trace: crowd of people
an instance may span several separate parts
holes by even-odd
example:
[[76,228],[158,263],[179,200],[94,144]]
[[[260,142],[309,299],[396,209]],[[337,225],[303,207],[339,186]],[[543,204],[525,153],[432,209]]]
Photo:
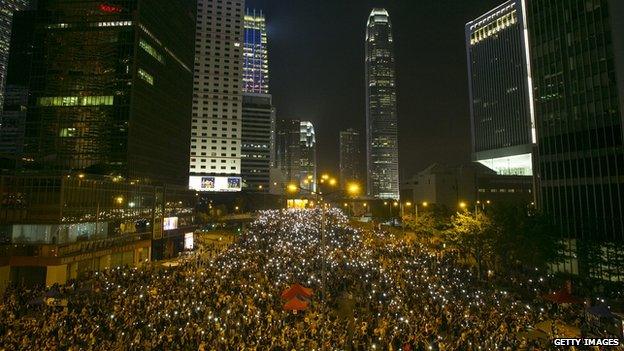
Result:
[[[540,343],[527,332],[538,323],[554,317],[552,310],[540,299],[524,301],[514,294],[480,282],[469,270],[457,264],[454,256],[431,253],[419,245],[378,229],[355,229],[342,212],[336,209],[262,211],[241,238],[217,255],[193,254],[178,266],[165,268],[150,265],[139,268],[122,267],[94,273],[63,286],[35,289],[9,288],[0,309],[0,350],[372,350],[501,350],[540,349]],[[284,310],[281,292],[293,283],[299,283],[314,290],[307,310],[296,313]],[[48,298],[67,302],[58,306],[49,306],[41,301]]]

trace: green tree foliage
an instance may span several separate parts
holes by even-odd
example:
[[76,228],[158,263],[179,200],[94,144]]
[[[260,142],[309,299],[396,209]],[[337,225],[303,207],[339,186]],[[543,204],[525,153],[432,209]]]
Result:
[[[521,205],[503,205],[489,210],[487,214],[482,211],[474,212],[461,212],[451,217],[450,228],[444,231],[444,239],[447,245],[454,247],[466,258],[474,261],[480,276],[488,269],[493,269],[503,274],[523,269],[545,269],[549,264],[557,262],[561,259],[562,246],[557,228],[544,216]],[[428,224],[428,220],[422,220],[423,228]]]
[[493,260],[495,253],[495,244],[496,232],[494,224],[489,217],[482,213],[472,214],[468,212],[462,212],[452,216],[450,229],[446,231],[446,239],[450,245],[454,247],[465,257],[474,260],[477,268],[477,274],[481,277],[488,263]]

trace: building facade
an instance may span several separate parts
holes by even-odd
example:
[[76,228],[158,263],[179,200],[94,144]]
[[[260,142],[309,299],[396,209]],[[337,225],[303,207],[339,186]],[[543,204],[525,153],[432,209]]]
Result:
[[435,163],[402,183],[401,188],[401,199],[408,199],[415,206],[423,207],[432,206],[444,207],[454,211],[459,209],[462,202],[469,208],[489,206],[502,203],[517,203],[523,205],[529,205],[533,200],[533,184],[531,176],[501,175],[489,168],[479,163],[472,163],[452,166]]
[[350,128],[340,132],[339,137],[340,150],[339,163],[340,181],[343,187],[345,186],[350,182],[361,182],[363,179],[361,172],[361,161],[362,155],[360,151],[360,133]]
[[274,162],[275,134],[275,111],[272,105],[272,99],[270,94],[260,94],[244,93],[243,98],[242,135],[241,174],[245,185],[248,190],[262,191],[267,192],[270,187],[270,170]]
[[30,4],[31,0],[0,0],[0,113],[3,109],[4,92],[7,69],[10,48],[11,36],[12,20],[14,12],[24,10],[28,8]]
[[186,186],[158,186],[126,180],[119,177],[106,177],[81,174],[62,175],[19,175],[0,176],[0,292],[9,282],[25,284],[64,284],[69,278],[76,278],[84,273],[125,265],[138,266],[150,260],[177,257],[179,252],[184,251],[184,240],[195,231],[194,209],[196,201],[194,192],[188,190]]
[[511,175],[532,175],[533,164],[532,153],[536,138],[532,90],[531,68],[529,58],[528,34],[526,25],[524,8],[521,0],[511,0],[500,5],[466,24],[465,28],[468,70],[472,136],[472,158],[500,174]]
[[313,124],[309,121],[300,121],[300,159],[298,180],[301,188],[313,192],[315,192],[317,188],[317,166],[315,130]]
[[[30,94],[23,143],[22,168],[27,169],[64,172],[71,171],[120,175],[124,177],[164,183],[186,185],[188,180],[183,175],[188,166],[188,142],[183,141],[190,138],[194,17],[191,3],[182,0],[160,4],[155,0],[137,0],[124,2],[123,6],[104,5],[99,1],[50,0],[40,3],[36,11],[19,12],[15,16],[15,38],[30,37],[29,45],[17,44],[27,47],[25,52],[12,53],[7,82],[11,84],[27,81]],[[13,65],[22,69],[13,70]]]
[[565,1],[553,6],[552,1],[542,0],[527,1],[528,22],[535,93],[535,108],[538,125],[540,204],[544,211],[555,217],[565,236],[584,242],[611,242],[622,243],[624,239],[624,45],[624,2],[615,0]]
[[397,121],[397,110],[394,47],[391,22],[388,12],[384,9],[373,9],[368,19],[366,31],[365,57],[366,77],[366,123],[367,163],[368,185],[367,190],[369,195],[378,198],[399,199],[399,179]]
[[[202,191],[237,191],[241,189],[241,169],[242,115],[244,23],[244,0],[223,1],[219,0],[198,0],[197,5],[197,22],[196,26],[194,80],[193,85],[193,103],[191,136],[190,187]],[[223,180],[223,186],[218,185]]]
[[269,75],[267,34],[266,21],[263,13],[248,9],[244,17],[244,41],[243,66],[244,70],[243,77],[243,92],[254,93],[269,94]]

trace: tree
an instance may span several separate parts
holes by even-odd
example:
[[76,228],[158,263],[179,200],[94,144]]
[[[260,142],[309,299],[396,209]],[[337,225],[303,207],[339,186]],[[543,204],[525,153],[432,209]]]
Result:
[[494,249],[496,253],[497,260],[503,270],[509,271],[521,266],[531,269],[535,268],[544,269],[549,265],[560,260],[563,248],[558,229],[549,218],[522,205],[503,205],[494,208],[490,214],[497,233],[495,237]]
[[404,227],[410,230],[415,232],[418,237],[423,238],[428,242],[438,233],[437,226],[437,222],[434,216],[430,213],[424,213],[417,216],[409,215],[403,216],[403,223]]
[[483,213],[472,214],[468,212],[458,213],[452,217],[450,229],[446,231],[446,238],[449,243],[457,248],[460,253],[465,257],[472,258],[476,264],[478,277],[481,277],[487,262],[493,260],[495,237],[496,231],[490,218]]

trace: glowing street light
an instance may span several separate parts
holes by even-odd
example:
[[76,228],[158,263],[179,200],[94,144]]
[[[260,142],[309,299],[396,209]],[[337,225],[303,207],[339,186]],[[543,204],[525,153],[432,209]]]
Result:
[[287,188],[288,192],[292,193],[296,193],[298,190],[298,186],[296,184],[292,183],[288,184]]
[[467,203],[462,201],[462,202],[459,203],[459,207],[462,209],[466,209],[467,207]]
[[361,188],[359,184],[354,182],[347,184],[347,191],[349,195],[353,196],[357,196],[360,194],[361,190]]

